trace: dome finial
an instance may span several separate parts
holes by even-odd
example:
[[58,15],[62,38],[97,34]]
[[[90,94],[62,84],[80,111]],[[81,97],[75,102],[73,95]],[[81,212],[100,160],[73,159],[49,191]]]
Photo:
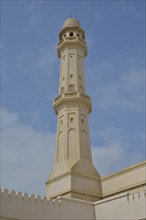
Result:
[[80,25],[79,20],[78,22],[75,18],[71,17],[66,20],[65,21],[63,25],[63,28],[67,27],[76,26],[80,27]]

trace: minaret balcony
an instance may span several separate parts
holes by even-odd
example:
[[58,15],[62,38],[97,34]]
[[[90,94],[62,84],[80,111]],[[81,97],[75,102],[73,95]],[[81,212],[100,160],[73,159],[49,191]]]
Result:
[[67,37],[61,40],[58,44],[57,48],[58,56],[61,57],[61,53],[60,52],[62,48],[68,45],[77,45],[83,48],[84,48],[85,52],[84,50],[84,56],[87,56],[87,46],[85,41],[77,36],[72,36],[74,37]]
[[68,93],[63,93],[55,98],[53,102],[53,106],[56,113],[57,115],[58,111],[58,107],[62,105],[63,104],[72,103],[76,103],[77,108],[79,105],[79,103],[83,103],[87,106],[88,110],[88,112],[91,112],[92,110],[92,105],[91,98],[88,96],[84,94],[78,93],[80,92],[66,92]]

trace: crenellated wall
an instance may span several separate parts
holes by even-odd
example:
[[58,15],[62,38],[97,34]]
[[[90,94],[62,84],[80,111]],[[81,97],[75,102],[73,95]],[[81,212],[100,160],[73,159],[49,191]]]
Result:
[[144,187],[141,191],[133,193],[127,193],[129,192],[119,194],[99,201],[94,203],[76,199],[71,198],[59,197],[56,199],[48,199],[45,197],[36,196],[32,195],[28,195],[27,193],[23,194],[19,192],[5,190],[1,192],[1,220],[18,220],[25,219],[29,220],[30,219],[40,220],[69,219],[67,220],[74,219],[96,220],[109,219],[115,220],[122,219],[130,219],[134,220],[141,219],[146,220],[146,190]]
[[38,196],[32,195],[28,195],[27,193],[23,194],[20,192],[16,193],[15,191],[10,191],[6,190],[1,191],[1,219],[20,219],[36,219],[34,220],[39,219],[40,220],[45,219],[49,220],[56,219],[95,219],[93,203],[79,200],[62,197],[58,197],[57,199],[48,199],[45,197]]

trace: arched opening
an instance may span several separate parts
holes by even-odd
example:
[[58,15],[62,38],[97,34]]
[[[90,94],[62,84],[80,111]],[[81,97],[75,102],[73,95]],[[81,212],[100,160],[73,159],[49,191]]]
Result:
[[70,36],[73,36],[74,35],[73,32],[70,32]]
[[84,119],[81,119],[82,124],[84,124]]
[[69,84],[68,90],[69,92],[73,92],[75,89],[75,87],[72,83],[70,86]]
[[68,157],[71,158],[77,157],[78,153],[76,145],[77,134],[75,129],[70,129],[68,132]]

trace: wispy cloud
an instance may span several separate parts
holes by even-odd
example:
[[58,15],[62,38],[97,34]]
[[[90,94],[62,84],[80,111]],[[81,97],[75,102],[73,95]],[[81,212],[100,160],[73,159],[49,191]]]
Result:
[[31,66],[32,70],[34,69],[38,71],[41,71],[40,73],[42,74],[43,72],[40,70],[47,70],[47,74],[50,70],[52,70],[54,66],[54,63],[58,61],[58,59],[56,51],[56,46],[54,42],[54,45],[52,41],[52,44],[47,46],[43,46],[39,48],[37,55],[33,61]]
[[40,21],[38,16],[34,15],[31,15],[29,19],[29,21],[27,25],[26,29],[24,29],[24,32],[28,32],[32,31],[36,28],[37,28],[38,25]]
[[[95,80],[94,84],[96,84],[97,85],[93,87],[93,98],[94,98],[96,94],[96,100],[98,100],[98,104],[101,109],[110,109],[114,108],[118,110],[121,109],[121,110],[132,111],[144,111],[144,99],[145,101],[144,92],[144,81],[145,76],[144,73],[144,69],[129,69],[124,72],[121,73],[116,75],[114,70],[114,75],[111,73],[108,77],[105,73],[102,76],[103,70],[99,68],[99,73]],[[109,64],[109,70],[108,72],[109,74],[112,68]],[[105,66],[103,69],[105,70]]]
[[38,8],[38,5],[39,7],[42,3],[42,1],[29,1],[29,3],[27,5],[26,9],[27,13],[31,14],[35,11],[34,10]]
[[26,11],[28,22],[26,27],[23,31],[23,33],[28,33],[26,32],[34,31],[34,29],[36,29],[40,23],[40,18],[37,12],[37,11],[42,3],[41,1],[31,1],[27,4],[26,8],[25,13]]
[[143,156],[142,152],[135,153],[135,152],[130,151],[130,152],[126,150],[120,142],[116,142],[118,143],[110,144],[108,146],[104,146],[92,147],[93,158],[93,162],[96,168],[102,176],[108,175],[114,172],[120,171],[121,170],[136,163],[140,162],[144,160],[144,156]]
[[137,17],[141,17],[142,15],[141,10],[139,10],[143,8],[144,11],[145,5],[144,7],[145,2],[143,1],[135,1],[133,5],[133,2],[127,1],[128,2],[124,1],[119,1],[118,4],[120,7],[121,11],[122,11],[128,14],[132,14]]
[[[115,127],[109,127],[111,128],[106,128],[99,131],[97,137],[100,139],[98,140],[102,139],[102,145],[94,146],[92,148],[93,162],[95,166],[102,176],[105,175],[118,171],[141,161],[145,159],[144,152],[145,154],[144,144],[142,148],[141,146],[143,145],[136,146],[132,145],[131,140],[131,138],[134,138],[128,135],[124,134],[124,132]],[[140,140],[143,135],[141,134],[142,135],[137,134],[137,138]],[[135,149],[138,148],[138,151]],[[143,139],[142,142],[144,141]]]
[[10,189],[15,188],[15,190],[20,191],[44,195],[45,189],[45,182],[47,179],[53,164],[54,157],[55,143],[55,133],[44,132],[44,133],[36,130],[31,127],[31,125],[27,126],[21,123],[19,115],[17,112],[13,113],[4,109],[1,109],[1,161],[1,187]]

